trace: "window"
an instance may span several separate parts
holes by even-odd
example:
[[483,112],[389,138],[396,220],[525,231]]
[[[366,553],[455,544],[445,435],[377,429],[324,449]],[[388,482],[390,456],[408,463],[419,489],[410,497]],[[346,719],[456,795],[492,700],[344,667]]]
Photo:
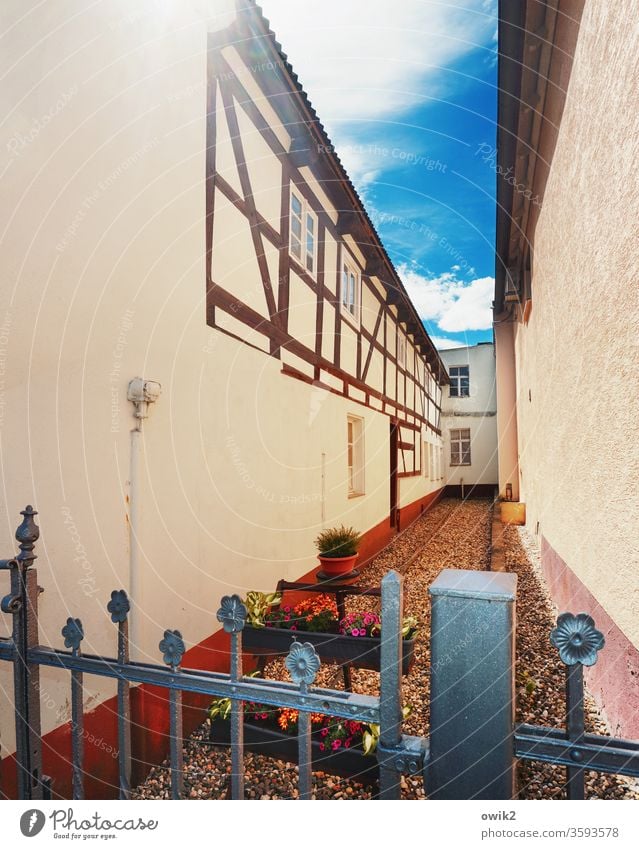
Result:
[[404,368],[406,367],[406,338],[398,329],[398,349],[397,358],[399,367]]
[[348,497],[355,497],[364,494],[364,444],[363,419],[352,416],[348,416],[347,421],[347,453],[348,475]]
[[450,431],[451,451],[451,455],[450,466],[471,465],[471,452],[470,429],[454,429]]
[[342,268],[341,300],[342,312],[359,324],[360,279],[358,271],[349,261],[343,261]]
[[425,478],[428,479],[430,474],[430,448],[429,444],[425,441],[421,444],[423,444],[423,473]]
[[443,448],[444,447],[440,446],[439,451],[439,477],[442,481],[444,478],[444,455]]
[[292,191],[290,207],[290,252],[304,267],[311,275],[315,276],[317,259],[317,219],[315,215],[308,207],[307,203],[296,193]]
[[430,480],[433,481],[435,480],[435,446],[429,443],[429,466]]
[[450,381],[450,397],[467,397],[470,395],[469,388],[469,365],[463,366],[451,366],[449,369]]

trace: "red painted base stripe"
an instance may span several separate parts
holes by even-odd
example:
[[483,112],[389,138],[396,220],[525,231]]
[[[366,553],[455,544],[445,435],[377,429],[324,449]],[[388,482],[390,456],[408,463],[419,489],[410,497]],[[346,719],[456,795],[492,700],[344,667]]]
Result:
[[587,685],[609,724],[613,735],[633,739],[639,739],[639,651],[631,642],[594,596],[556,552],[546,539],[542,537],[541,557],[542,569],[552,597],[560,612],[587,613],[593,617],[599,630],[605,635],[606,647],[599,653],[597,664],[584,670]]

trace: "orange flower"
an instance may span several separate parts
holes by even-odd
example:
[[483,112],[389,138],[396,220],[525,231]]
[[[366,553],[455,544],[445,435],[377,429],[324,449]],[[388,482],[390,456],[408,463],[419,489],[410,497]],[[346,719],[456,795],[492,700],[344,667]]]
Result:
[[286,708],[282,708],[279,713],[278,722],[279,725],[282,730],[287,730],[289,724],[293,724],[297,721],[298,717],[298,711],[293,709]]
[[336,602],[334,598],[326,594],[322,594],[312,598],[307,599],[301,602],[293,609],[296,616],[309,619],[323,612],[327,611],[331,613],[336,617],[338,615]]

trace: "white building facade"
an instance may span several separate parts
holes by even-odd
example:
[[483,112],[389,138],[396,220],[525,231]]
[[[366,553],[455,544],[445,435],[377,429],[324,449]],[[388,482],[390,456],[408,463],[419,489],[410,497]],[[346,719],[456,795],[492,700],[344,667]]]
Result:
[[495,378],[495,349],[493,343],[480,343],[476,345],[443,350],[440,354],[449,374],[450,382],[444,389],[442,401],[442,430],[444,466],[444,479],[448,493],[466,497],[470,495],[493,495],[498,484],[497,428]]

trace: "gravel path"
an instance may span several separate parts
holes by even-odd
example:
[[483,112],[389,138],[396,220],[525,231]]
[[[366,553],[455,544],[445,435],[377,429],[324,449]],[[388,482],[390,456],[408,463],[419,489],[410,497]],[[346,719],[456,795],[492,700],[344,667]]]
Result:
[[[457,499],[444,499],[391,543],[367,568],[361,583],[376,585],[391,567],[405,575],[405,614],[417,616],[421,626],[416,639],[414,667],[403,683],[403,702],[412,706],[412,713],[403,725],[407,734],[423,735],[428,733],[430,605],[427,588],[443,568],[488,569],[492,512],[490,502],[481,499],[462,503]],[[547,638],[553,624],[553,611],[534,569],[534,549],[525,538],[532,556],[528,557],[517,529],[510,528],[505,535],[507,567],[519,575],[517,683],[519,687],[518,720],[561,727],[563,670]],[[229,794],[230,757],[226,751],[214,749],[201,742],[208,732],[205,724],[185,743],[185,797],[190,798],[227,798]],[[247,752],[245,756],[246,799],[281,799],[297,797],[296,766]],[[519,766],[520,798],[562,798],[565,777],[563,768],[531,763]],[[314,772],[316,799],[370,799],[374,790],[351,780]],[[620,778],[589,773],[587,794],[601,798],[639,798]],[[145,783],[134,792],[134,798],[169,798],[169,776],[166,763],[152,770]],[[353,691],[378,695],[379,674],[365,670],[352,670]],[[321,668],[316,684],[337,688],[343,687],[340,667],[327,665]],[[425,799],[422,780],[418,778],[402,778],[402,798]],[[281,661],[275,661],[266,667],[266,676],[289,679]],[[347,609],[372,609],[371,599],[350,599]],[[606,733],[592,706],[589,712],[589,728]]]

